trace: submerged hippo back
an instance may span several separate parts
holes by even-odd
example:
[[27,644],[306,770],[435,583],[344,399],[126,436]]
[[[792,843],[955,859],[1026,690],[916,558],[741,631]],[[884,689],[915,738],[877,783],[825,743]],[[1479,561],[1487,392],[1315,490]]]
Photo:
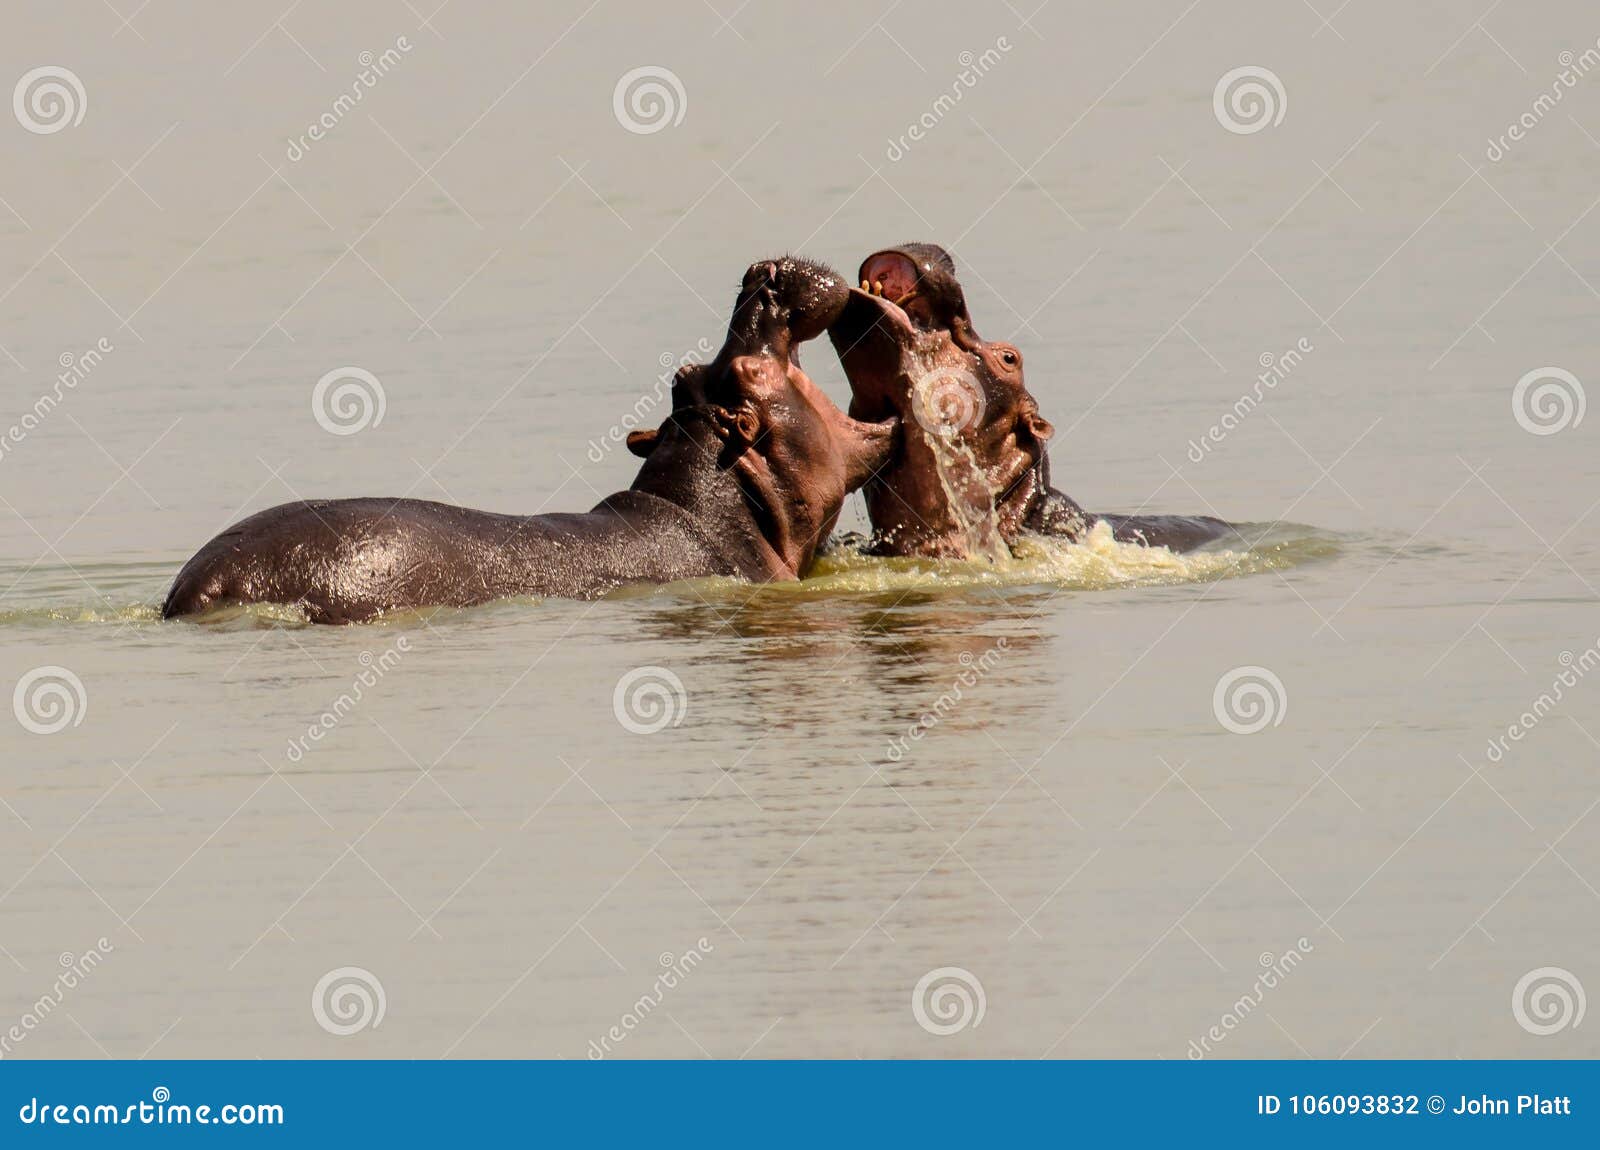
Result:
[[664,582],[711,573],[734,573],[681,507],[643,492],[626,492],[610,497],[592,512],[524,517],[496,514],[429,501],[374,498],[290,503],[251,516],[214,538],[182,568],[162,610],[165,617],[193,614],[220,603],[271,602],[300,605],[314,622],[358,622],[407,606],[465,606],[513,595],[594,598],[630,581]]
[[633,486],[585,513],[515,517],[410,499],[357,499],[287,504],[252,516],[213,539],[182,569],[162,611],[168,617],[198,613],[217,603],[273,602],[299,605],[316,622],[360,622],[399,608],[470,605],[517,594],[591,599],[627,583],[658,583],[725,574],[759,581],[796,578],[804,572],[851,491],[889,456],[894,425],[861,425],[837,409],[798,368],[797,347],[829,326],[849,293],[838,276],[822,265],[788,257],[751,265],[745,274],[723,348],[711,364],[684,369],[674,387],[673,409],[660,429],[629,435],[629,448],[646,459]]

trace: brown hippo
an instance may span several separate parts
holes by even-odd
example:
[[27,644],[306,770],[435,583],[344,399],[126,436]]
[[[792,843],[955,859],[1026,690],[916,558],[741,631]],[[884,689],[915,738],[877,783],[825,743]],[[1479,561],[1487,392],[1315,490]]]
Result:
[[829,401],[798,366],[797,345],[822,333],[841,311],[850,290],[838,274],[819,264],[788,258],[753,264],[744,276],[725,344],[711,363],[681,367],[673,383],[671,412],[657,430],[630,434],[627,446],[645,460],[632,486],[582,514],[503,515],[413,499],[365,498],[290,503],[252,515],[207,543],[181,570],[162,610],[165,617],[191,615],[214,605],[265,602],[299,605],[314,623],[369,621],[390,610],[437,605],[464,606],[515,595],[595,598],[621,585],[721,575],[756,581],[795,580],[806,570],[846,500],[893,452],[896,421],[856,422]]
[[1021,352],[1012,344],[982,340],[974,330],[952,258],[936,244],[908,244],[875,253],[860,265],[859,283],[829,332],[852,387],[851,417],[866,420],[901,417],[901,449],[864,488],[877,554],[946,557],[998,557],[1022,531],[1078,538],[1097,520],[1107,520],[1117,539],[1184,550],[1238,533],[1227,523],[1210,517],[1091,514],[1050,485],[1048,442],[1054,430],[1025,386]]

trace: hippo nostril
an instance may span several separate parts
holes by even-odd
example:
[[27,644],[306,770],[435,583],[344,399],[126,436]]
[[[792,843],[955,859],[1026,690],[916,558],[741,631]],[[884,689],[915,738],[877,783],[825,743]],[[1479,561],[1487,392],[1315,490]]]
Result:
[[777,262],[768,260],[752,263],[743,275],[742,288],[745,292],[753,292],[772,288],[778,284],[780,277],[780,270]]

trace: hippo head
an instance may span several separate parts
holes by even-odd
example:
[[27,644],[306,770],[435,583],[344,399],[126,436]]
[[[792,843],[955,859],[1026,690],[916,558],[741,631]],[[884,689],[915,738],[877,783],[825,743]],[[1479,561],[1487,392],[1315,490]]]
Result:
[[901,449],[865,488],[878,553],[948,557],[1002,554],[1048,488],[1046,444],[1053,430],[1024,384],[1021,354],[1012,344],[982,340],[974,331],[951,256],[935,244],[908,244],[874,253],[861,266],[859,281],[829,331],[854,393],[849,415],[871,421],[898,415],[902,422]]
[[[893,454],[897,422],[890,414],[867,423],[847,416],[805,374],[798,361],[798,345],[823,333],[836,320],[851,293],[842,277],[824,265],[791,257],[754,263],[745,273],[724,345],[710,364],[686,364],[677,371],[672,390],[673,411],[656,431],[636,431],[627,438],[630,450],[648,460],[637,487],[669,486],[676,502],[727,501],[716,480],[731,474],[744,507],[770,552],[771,577],[799,577],[834,526],[847,495],[861,486]],[[684,490],[707,480],[711,481],[694,496]]]

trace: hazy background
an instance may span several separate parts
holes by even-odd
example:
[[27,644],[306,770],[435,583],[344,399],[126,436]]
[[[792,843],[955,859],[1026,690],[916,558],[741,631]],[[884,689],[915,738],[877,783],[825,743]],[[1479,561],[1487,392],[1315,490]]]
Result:
[[[1485,152],[1600,34],[1593,5],[1414,3],[974,3],[931,17],[914,4],[366,3],[299,7],[114,1],[9,5],[0,94],[40,65],[67,67],[83,85],[82,121],[42,135],[0,111],[0,428],[14,424],[100,339],[114,350],[0,461],[0,688],[60,666],[84,684],[75,724],[48,736],[0,722],[0,1033],[33,1009],[63,966],[105,938],[114,950],[8,1057],[583,1056],[678,956],[708,940],[705,961],[618,1045],[619,1056],[1181,1056],[1254,986],[1263,956],[1310,952],[1214,1049],[1219,1056],[1596,1056],[1600,1027],[1531,1034],[1512,1011],[1513,987],[1538,967],[1600,989],[1600,684],[1584,678],[1497,763],[1485,749],[1600,638],[1599,414],[1538,436],[1513,417],[1513,387],[1541,367],[1600,380],[1600,70],[1583,76],[1495,163]],[[1056,427],[1055,481],[1090,508],[1201,511],[1279,528],[1255,555],[1166,564],[1118,549],[1073,548],[1021,573],[896,571],[859,560],[802,589],[691,588],[596,603],[509,604],[356,630],[162,624],[152,614],[181,562],[242,514],[298,497],[413,494],[502,511],[580,510],[631,481],[632,457],[596,446],[676,358],[719,336],[745,264],[796,250],[849,270],[879,245],[930,238],[954,250],[980,331],[1022,346],[1030,385]],[[347,437],[326,433],[311,408],[318,378],[353,365],[382,381],[383,421]],[[961,967],[984,991],[982,1023],[942,1037],[917,1024],[912,988],[934,968]],[[641,736],[618,722],[612,691],[633,668],[666,667],[685,687],[679,725]],[[1213,113],[1217,81],[1238,66],[1269,68],[1283,86],[1282,122],[1239,135]],[[355,966],[384,988],[382,1024],[339,1038],[310,1009],[319,978]],[[1284,686],[1264,731],[1231,734],[1212,707],[1217,681],[1236,667],[1266,667]],[[644,65],[671,70],[680,122],[629,132],[612,108],[619,79]],[[1297,340],[1314,350],[1199,464],[1189,448]],[[295,762],[286,748],[403,637],[409,649],[328,736]],[[1002,637],[1008,646],[949,716],[896,760],[888,748]],[[322,140],[290,148],[400,36],[411,46]],[[843,376],[822,345],[805,362],[842,404]],[[989,49],[985,73],[942,113],[934,104]],[[926,114],[925,139],[894,146]]]

